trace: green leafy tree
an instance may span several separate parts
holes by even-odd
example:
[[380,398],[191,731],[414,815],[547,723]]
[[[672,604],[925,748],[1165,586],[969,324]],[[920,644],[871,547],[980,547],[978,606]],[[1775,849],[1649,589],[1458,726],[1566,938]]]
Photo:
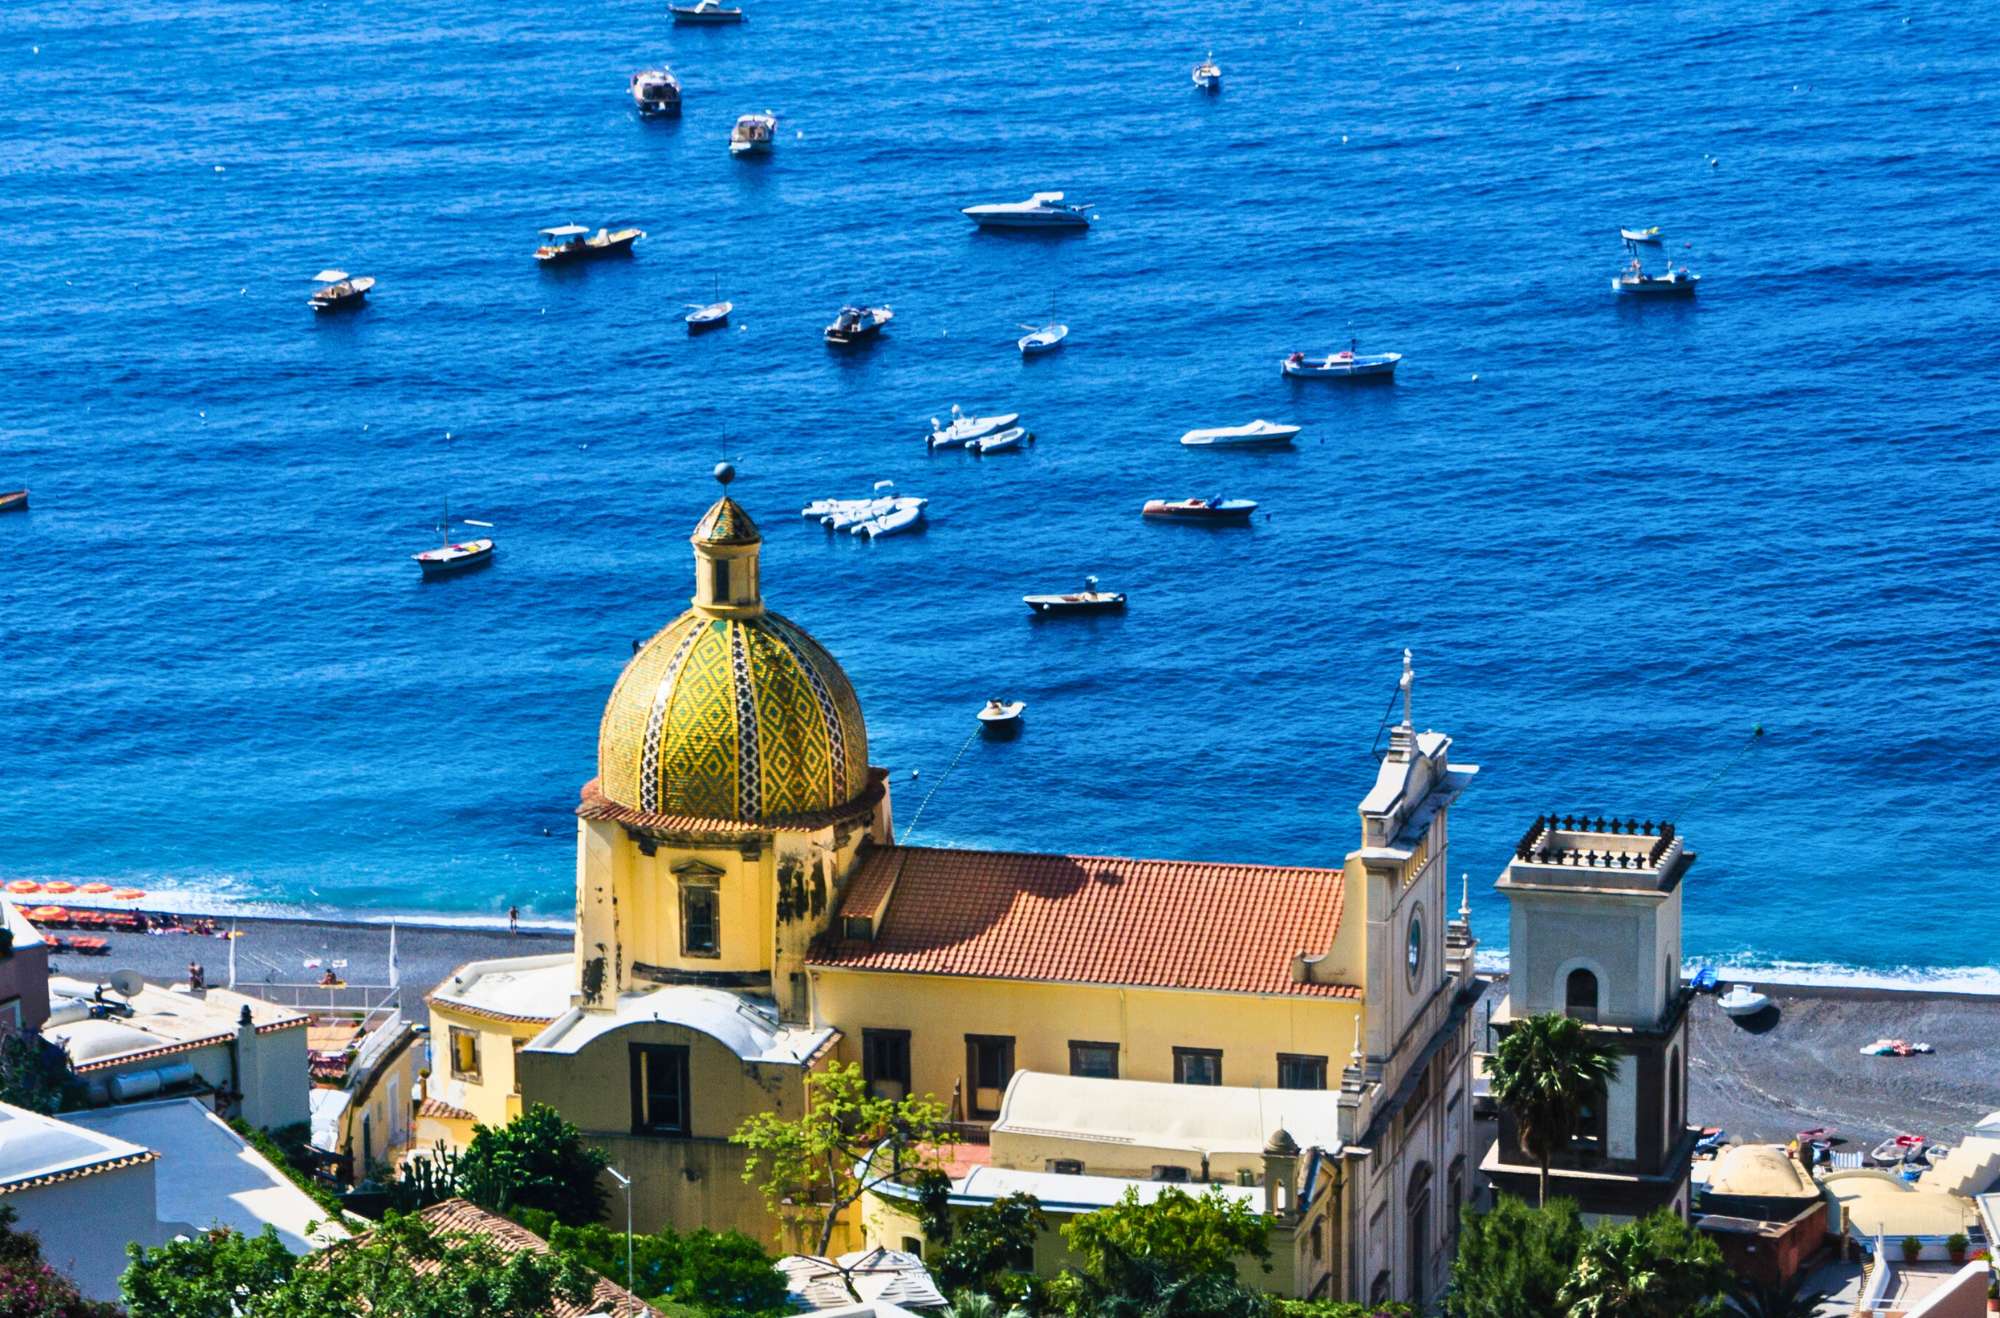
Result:
[[456,1192],[476,1204],[501,1213],[517,1207],[544,1210],[568,1225],[584,1225],[603,1217],[606,1193],[599,1179],[609,1160],[603,1151],[586,1143],[577,1128],[546,1104],[534,1104],[499,1128],[475,1125],[471,1143],[452,1169]]
[[15,1229],[16,1212],[11,1205],[0,1205],[0,1313],[10,1318],[120,1318],[117,1306],[84,1299],[74,1284],[42,1259],[40,1239],[34,1233]]
[[990,1296],[976,1291],[962,1291],[953,1297],[950,1304],[942,1313],[941,1318],[1031,1318],[1030,1311],[1022,1306],[1010,1306],[1003,1309],[1000,1303]]
[[[730,1139],[747,1151],[744,1180],[760,1187],[773,1214],[783,1221],[790,1212],[817,1226],[815,1254],[826,1255],[838,1217],[873,1187],[938,1167],[937,1147],[947,1136],[944,1107],[931,1096],[885,1099],[870,1095],[859,1066],[836,1064],[806,1077],[806,1112],[789,1121],[771,1112],[757,1112],[744,1121]],[[866,1161],[866,1172],[856,1171]]]
[[[779,1315],[789,1312],[786,1281],[760,1243],[740,1233],[699,1229],[683,1234],[669,1228],[632,1237],[632,1289],[643,1299],[656,1304],[675,1304],[690,1312],[742,1318],[757,1315]],[[514,1216],[523,1225],[543,1236],[554,1250],[577,1258],[591,1268],[621,1286],[626,1284],[626,1239],[623,1231],[600,1224],[575,1227],[562,1224],[547,1212],[518,1209]]]
[[258,1297],[280,1292],[290,1280],[298,1262],[269,1225],[257,1236],[248,1236],[222,1228],[148,1250],[136,1244],[127,1247],[133,1261],[121,1278],[121,1289],[131,1318],[229,1318],[249,1311]]
[[1268,1223],[1255,1208],[1212,1185],[1199,1196],[1168,1186],[1150,1204],[1141,1201],[1136,1190],[1128,1190],[1117,1204],[1076,1218],[1063,1227],[1063,1236],[1081,1266],[1066,1271],[1046,1287],[1050,1299],[1073,1318],[1150,1318],[1153,1314],[1189,1318],[1259,1318],[1270,1311],[1267,1297],[1238,1278],[1238,1261],[1248,1257],[1269,1271]]
[[925,1233],[934,1244],[927,1262],[940,1286],[949,1294],[981,1293],[1002,1304],[1031,1299],[1035,1243],[1049,1225],[1037,1199],[1029,1194],[1009,1195],[963,1213],[955,1224],[946,1219],[945,1244],[937,1247],[938,1233],[931,1228],[929,1213],[924,1215]]
[[1273,1311],[1275,1318],[1416,1318],[1416,1311],[1408,1304],[1401,1302],[1387,1302],[1376,1304],[1341,1301],[1312,1301],[1279,1299],[1274,1302]]
[[0,1034],[0,1100],[41,1114],[51,1114],[76,1106],[81,1091],[63,1054],[33,1031],[19,1030]]
[[1131,1257],[1113,1246],[1104,1256],[1102,1272],[1074,1273],[1061,1305],[1070,1318],[1268,1318],[1272,1308],[1269,1298],[1255,1288],[1243,1284],[1232,1272],[1184,1273],[1157,1259]]
[[1730,1277],[1715,1242],[1694,1231],[1674,1211],[1663,1209],[1638,1222],[1595,1230],[1585,1239],[1570,1278],[1558,1295],[1559,1310],[1576,1318],[1694,1318],[1725,1313],[1723,1298]]
[[1772,1286],[1745,1278],[1738,1278],[1732,1284],[1728,1298],[1729,1312],[1747,1318],[1813,1318],[1830,1297],[1827,1293],[1811,1289],[1808,1274],[1801,1272],[1784,1286]]
[[1561,1312],[1556,1299],[1573,1270],[1586,1233],[1575,1203],[1560,1197],[1538,1208],[1511,1196],[1502,1196],[1493,1211],[1482,1214],[1467,1209],[1464,1215],[1443,1309],[1454,1318],[1540,1318]]
[[1538,1202],[1547,1203],[1551,1159],[1580,1133],[1583,1112],[1591,1103],[1600,1102],[1599,1093],[1618,1065],[1619,1052],[1596,1045],[1577,1020],[1547,1012],[1518,1021],[1501,1039],[1489,1064],[1493,1099],[1514,1117],[1523,1148],[1538,1160],[1540,1173]]

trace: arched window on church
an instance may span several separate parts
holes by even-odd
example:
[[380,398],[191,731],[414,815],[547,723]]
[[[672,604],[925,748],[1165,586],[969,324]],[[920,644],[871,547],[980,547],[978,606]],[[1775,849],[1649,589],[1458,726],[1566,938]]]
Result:
[[1571,971],[1566,980],[1565,1013],[1568,1017],[1587,1023],[1595,1023],[1598,1019],[1598,982],[1594,972],[1580,968]]
[[1669,1090],[1667,1139],[1669,1148],[1682,1137],[1682,1106],[1685,1081],[1679,1050],[1670,1051],[1666,1068]]
[[1406,1193],[1406,1240],[1409,1244],[1407,1298],[1413,1308],[1421,1312],[1430,1298],[1428,1284],[1430,1279],[1432,1186],[1433,1174],[1430,1164],[1422,1163],[1412,1171]]

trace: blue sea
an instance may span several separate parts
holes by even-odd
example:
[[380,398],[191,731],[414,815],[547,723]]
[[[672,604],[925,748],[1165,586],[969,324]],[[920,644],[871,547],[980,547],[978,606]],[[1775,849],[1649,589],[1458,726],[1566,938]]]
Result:
[[[1484,770],[1453,816],[1479,935],[1503,950],[1506,915],[1491,886],[1531,817],[1548,809],[1675,819],[1701,857],[1686,888],[1688,954],[1766,971],[1994,987],[2000,852],[1986,835],[1999,785],[2000,285],[1985,273],[2000,175],[2000,37],[1980,7],[1897,4],[1011,4],[754,0],[740,29],[672,29],[663,4],[18,0],[1,9],[0,488],[31,487],[34,509],[0,521],[0,876],[132,882],[161,898],[255,909],[561,918],[571,904],[576,790],[592,775],[598,712],[630,648],[686,606],[690,532],[725,457],[765,535],[766,598],[826,642],[855,682],[904,827],[926,843],[1336,865],[1351,846],[1404,647],[1416,653],[1415,713]],[[1620,225],[1656,225],[1704,283],[1692,304],[1625,306],[1611,293]],[[932,500],[926,533],[864,544],[799,519],[806,498],[864,493],[879,479]],[[1071,239],[979,235],[957,208],[1046,188],[1098,207],[1099,225]],[[1019,455],[927,454],[920,437],[951,404],[1021,412],[1040,442]],[[570,221],[646,228],[633,259],[555,273],[529,259],[538,227]],[[427,586],[413,567],[445,500],[500,541],[490,570]],[[1291,385],[1279,357],[1347,345],[1406,354],[1393,388]],[[1218,493],[1261,501],[1253,527],[1228,532],[1140,521],[1144,499]],[[1127,616],[1038,624],[1019,599],[1094,575],[1132,597]],[[1295,452],[1184,451],[1181,431],[1258,417],[1304,425]],[[846,300],[889,302],[897,319],[872,350],[830,353],[818,332]],[[638,121],[626,75],[666,60],[687,85],[680,121]],[[311,275],[332,264],[380,280],[365,311],[315,320]],[[965,744],[977,706],[1002,692],[1029,702],[1019,742]],[[771,160],[732,161],[724,145],[736,115],[769,107],[782,122]],[[719,287],[737,306],[731,329],[690,341],[678,317]],[[1024,363],[1018,325],[1070,323],[1062,352]],[[1226,74],[1219,97],[1195,92],[1188,71],[1210,49]]]

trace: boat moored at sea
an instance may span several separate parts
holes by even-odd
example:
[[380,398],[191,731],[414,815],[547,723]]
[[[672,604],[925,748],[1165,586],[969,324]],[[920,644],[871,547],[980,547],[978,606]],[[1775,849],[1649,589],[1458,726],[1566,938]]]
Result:
[[1663,271],[1657,274],[1646,272],[1641,248],[1663,248],[1664,240],[1660,228],[1656,227],[1640,230],[1621,228],[1620,234],[1627,256],[1627,265],[1612,279],[1612,288],[1622,296],[1660,299],[1687,298],[1695,295],[1701,276],[1690,271],[1684,263],[1676,268],[1669,257]]
[[1194,447],[1288,447],[1301,430],[1301,426],[1269,422],[1260,418],[1239,426],[1191,430],[1180,438],[1181,445]]
[[887,324],[893,319],[894,313],[889,306],[850,306],[844,306],[824,331],[825,342],[835,346],[850,346],[878,338]]
[[1124,611],[1128,597],[1122,592],[1105,592],[1098,589],[1098,579],[1095,575],[1086,577],[1083,591],[1060,594],[1027,595],[1022,598],[1030,609],[1039,615],[1085,614]]
[[29,508],[29,491],[24,489],[0,493],[0,513],[11,512],[26,512]]
[[745,114],[739,117],[732,128],[729,143],[729,151],[733,157],[769,155],[774,147],[777,122],[775,114],[767,109],[765,112]]
[[719,289],[719,274],[715,286],[715,300],[708,304],[684,304],[689,310],[683,318],[690,334],[696,334],[726,324],[733,309],[733,303],[721,299]]
[[941,426],[937,417],[931,417],[932,430],[927,438],[927,446],[932,449],[943,448],[961,448],[981,438],[1013,426],[1019,419],[1019,414],[1013,412],[986,417],[965,416],[958,405],[954,404],[951,409],[952,422],[946,426]]
[[924,523],[926,501],[917,499],[892,500],[891,506],[845,528],[851,534],[872,540],[917,529]]
[[1371,379],[1381,381],[1392,379],[1396,368],[1402,357],[1401,353],[1358,354],[1358,341],[1351,339],[1348,350],[1327,353],[1323,358],[1309,358],[1302,351],[1294,351],[1283,359],[1281,369],[1287,378],[1333,380]]
[[1086,230],[1092,222],[1091,206],[1066,203],[1062,191],[1036,193],[1024,202],[979,204],[963,208],[961,213],[982,228],[1057,230]]
[[1031,331],[1017,340],[1017,347],[1024,357],[1052,352],[1063,345],[1070,331],[1066,324],[1052,324],[1040,327],[1024,324],[1020,327]]
[[989,700],[976,715],[982,734],[993,739],[1003,739],[1017,734],[1021,726],[1026,702],[1010,701],[995,698]]
[[310,296],[310,305],[315,312],[327,312],[355,308],[363,304],[369,291],[377,281],[371,277],[354,277],[339,269],[328,268],[314,276],[314,281],[320,285]]
[[725,6],[718,0],[698,0],[697,4],[689,5],[669,4],[668,8],[674,25],[728,25],[742,23],[745,17],[743,8]]
[[630,94],[639,113],[646,117],[671,116],[681,113],[682,86],[669,67],[662,66],[631,74],[629,81]]
[[533,254],[538,262],[551,265],[598,259],[609,256],[630,254],[633,244],[646,236],[643,230],[632,227],[615,230],[602,226],[593,234],[586,226],[570,224],[540,230],[543,241]]
[[968,449],[981,454],[1005,451],[1019,451],[1025,444],[1034,442],[1034,433],[1017,426],[970,441],[965,445]]
[[1207,499],[1195,498],[1176,500],[1155,499],[1147,501],[1142,509],[1142,517],[1211,523],[1248,521],[1258,506],[1256,501],[1244,499],[1229,499],[1218,495]]
[[1222,86],[1222,75],[1219,66],[1215,61],[1211,50],[1204,60],[1195,66],[1191,75],[1194,86],[1201,90],[1212,93],[1220,91]]

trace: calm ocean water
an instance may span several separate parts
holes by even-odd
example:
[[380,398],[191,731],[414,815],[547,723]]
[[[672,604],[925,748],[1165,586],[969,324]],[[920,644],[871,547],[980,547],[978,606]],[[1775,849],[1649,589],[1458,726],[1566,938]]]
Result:
[[[1404,645],[1417,652],[1417,713],[1486,769],[1454,817],[1481,935],[1506,940],[1493,882],[1529,817],[1549,808],[1676,818],[1702,855],[1686,896],[1689,952],[1746,964],[1998,983],[1989,817],[2000,780],[1996,283],[1981,276],[2000,178],[2000,37],[1977,7],[1807,4],[1308,6],[749,3],[740,30],[672,30],[662,4],[524,5],[27,0],[0,8],[0,189],[13,230],[0,252],[0,488],[32,487],[35,511],[0,521],[0,876],[106,878],[246,906],[561,915],[570,902],[575,790],[593,771],[597,711],[631,645],[681,610],[692,585],[687,535],[727,454],[766,533],[767,596],[839,655],[865,702],[875,761],[896,769],[899,817],[936,843],[1338,864]],[[1660,224],[1705,280],[1697,305],[1620,307],[1609,290],[1619,224]],[[928,533],[867,546],[797,519],[800,502],[887,479],[933,500]],[[956,208],[1047,187],[1100,207],[1096,230],[1063,242],[976,235]],[[495,522],[502,561],[472,578],[422,586],[411,563],[448,493],[455,511]],[[953,404],[1022,411],[1041,441],[1027,456],[926,455],[924,420]],[[528,259],[538,226],[629,219],[650,231],[633,261],[550,275]],[[1345,343],[1408,355],[1393,389],[1290,387],[1279,355]],[[1234,534],[1140,522],[1144,498],[1218,492],[1257,498],[1270,517]],[[1094,574],[1133,595],[1128,617],[1037,625],[1018,597]],[[1180,431],[1260,416],[1308,427],[1295,453],[1183,452]],[[890,301],[898,319],[874,351],[831,355],[817,331],[845,299]],[[381,280],[367,311],[314,323],[308,277],[332,263]],[[666,59],[688,87],[680,122],[639,123],[624,77]],[[980,701],[1006,691],[1030,702],[1024,739],[957,754]],[[772,161],[732,162],[723,143],[736,114],[769,107],[783,120]],[[737,327],[690,342],[677,317],[721,277]],[[1023,364],[1014,326],[1056,316],[1074,327],[1062,354]],[[1187,69],[1212,47],[1228,80],[1220,98],[1195,93]]]

